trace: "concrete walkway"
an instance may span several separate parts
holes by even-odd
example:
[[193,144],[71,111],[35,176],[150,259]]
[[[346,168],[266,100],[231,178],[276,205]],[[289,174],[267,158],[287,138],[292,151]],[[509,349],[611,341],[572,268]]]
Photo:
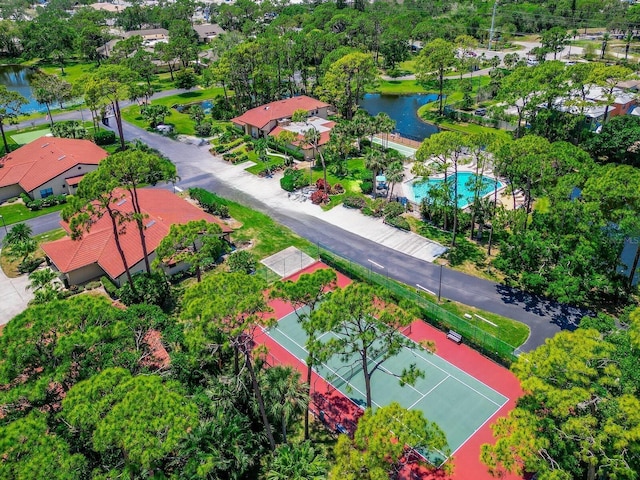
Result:
[[4,325],[15,316],[26,309],[29,301],[33,298],[33,293],[25,288],[29,285],[28,275],[22,275],[16,278],[10,278],[6,276],[4,272],[0,268],[0,290],[1,294],[0,307],[0,325]]
[[384,224],[382,219],[365,216],[357,210],[337,206],[328,211],[324,211],[318,205],[314,205],[307,199],[301,202],[300,196],[290,195],[280,187],[279,181],[283,174],[279,173],[270,178],[256,176],[245,171],[253,162],[234,165],[222,160],[220,156],[213,157],[206,148],[201,148],[203,159],[198,165],[204,170],[212,174],[231,187],[238,189],[273,208],[312,216],[367,239],[414,257],[431,262],[446,251],[445,247],[433,241],[413,233],[404,231]]

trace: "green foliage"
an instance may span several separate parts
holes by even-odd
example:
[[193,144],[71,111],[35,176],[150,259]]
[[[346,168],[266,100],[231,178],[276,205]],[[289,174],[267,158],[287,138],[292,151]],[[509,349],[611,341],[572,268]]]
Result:
[[600,133],[592,133],[587,139],[585,143],[585,148],[597,161],[633,165],[631,166],[640,167],[640,151],[636,147],[637,138],[640,138],[640,118],[632,115],[620,115],[612,118],[604,125]]
[[114,284],[112,280],[105,276],[102,276],[100,280],[101,284],[104,288],[106,292],[110,297],[114,299],[118,297],[118,285]]
[[207,213],[218,216],[221,218],[229,218],[229,210],[225,200],[220,197],[216,194],[201,188],[189,188],[189,196],[197,201]]
[[227,260],[227,264],[230,272],[235,273],[241,273],[250,274],[255,272],[257,265],[257,261],[254,255],[250,252],[246,250],[241,250],[232,253]]
[[345,435],[340,436],[334,450],[337,462],[331,472],[331,476],[337,478],[372,480],[385,479],[397,475],[402,468],[402,459],[407,445],[416,448],[447,450],[446,436],[436,424],[425,419],[421,410],[408,410],[394,402],[387,406],[379,408],[375,412],[369,408],[359,420],[353,441]]
[[114,131],[110,130],[98,130],[93,134],[93,138],[95,143],[100,146],[109,145],[115,143],[116,139],[116,135]]
[[87,473],[87,461],[81,454],[72,452],[68,443],[60,436],[52,432],[47,422],[47,417],[44,413],[33,411],[23,418],[4,424],[0,427],[0,454],[4,460],[0,463],[0,479],[27,480],[37,478],[46,478],[54,480],[71,480],[84,477]]
[[366,201],[363,197],[355,195],[349,195],[344,197],[343,201],[343,205],[348,208],[363,209],[366,205]]
[[264,476],[265,480],[318,480],[326,478],[329,468],[329,462],[323,454],[316,451],[312,446],[310,442],[305,442],[298,444],[286,444],[280,445],[269,459]]
[[280,184],[282,189],[289,192],[292,192],[306,185],[308,181],[303,171],[295,169],[287,168],[284,173],[284,176],[280,180]]
[[162,272],[155,272],[150,274],[144,273],[138,273],[132,277],[133,282],[133,286],[127,282],[118,290],[118,296],[125,305],[143,304],[156,305],[164,309],[168,309],[172,308],[174,300],[172,296],[170,285],[164,273]]
[[198,221],[192,221],[185,224],[172,224],[169,233],[160,243],[156,249],[156,259],[153,263],[158,266],[171,267],[175,264],[183,262],[188,265],[191,272],[195,272],[200,282],[202,270],[216,263],[225,250],[227,246],[222,237],[222,230],[219,225],[202,220]]
[[197,85],[198,79],[193,70],[194,69],[183,69],[176,73],[175,78],[175,84],[176,88],[184,89],[189,90]]
[[609,477],[632,478],[640,465],[634,451],[634,435],[640,431],[640,401],[637,396],[623,390],[621,367],[629,368],[629,363],[622,364],[617,361],[617,351],[620,347],[618,334],[608,339],[596,330],[580,328],[574,332],[561,332],[533,352],[522,355],[512,368],[521,383],[526,395],[518,400],[517,407],[505,418],[499,419],[493,427],[496,444],[482,446],[482,459],[492,473],[507,471],[515,473],[535,471],[543,478],[586,478]]
[[[413,314],[395,305],[385,292],[379,292],[369,285],[356,283],[328,294],[325,301],[311,315],[311,320],[304,326],[310,338],[308,347],[309,353],[319,361],[325,361],[337,354],[346,361],[353,362],[356,368],[362,368],[365,378],[367,407],[372,405],[370,386],[371,378],[375,372],[386,372],[381,366],[388,360],[394,357],[405,348],[414,349],[416,344],[400,333],[400,329],[410,324],[414,318]],[[327,332],[336,333],[325,343],[316,341],[317,337]],[[406,378],[402,375],[401,384],[413,384],[417,378]],[[415,364],[407,366],[408,371],[415,371]]]
[[390,217],[385,217],[385,223],[394,227],[398,228],[402,230],[410,231],[411,230],[409,222],[403,217],[399,216],[392,216]]
[[360,183],[360,189],[363,194],[371,194],[373,190],[373,183],[369,180],[365,180]]
[[63,402],[65,420],[82,435],[91,438],[94,451],[107,456],[119,452],[122,460],[135,472],[161,467],[163,459],[176,450],[188,431],[196,426],[198,421],[198,408],[182,394],[179,384],[170,381],[164,382],[160,376],[154,375],[132,377],[125,369],[107,369],[89,379],[76,384],[68,393]]

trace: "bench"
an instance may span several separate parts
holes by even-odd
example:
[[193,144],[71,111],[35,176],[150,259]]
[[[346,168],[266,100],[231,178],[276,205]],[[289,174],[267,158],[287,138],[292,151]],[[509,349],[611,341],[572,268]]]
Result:
[[447,334],[447,338],[453,341],[458,344],[462,344],[462,335],[452,330],[449,330]]

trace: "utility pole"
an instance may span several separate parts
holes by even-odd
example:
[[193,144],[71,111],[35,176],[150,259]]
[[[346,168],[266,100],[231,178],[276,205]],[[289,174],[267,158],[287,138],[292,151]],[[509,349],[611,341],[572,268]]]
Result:
[[489,38],[488,49],[490,52],[492,48],[492,44],[494,33],[495,20],[496,10],[498,4],[498,0],[496,0],[493,7],[492,18],[490,31]]

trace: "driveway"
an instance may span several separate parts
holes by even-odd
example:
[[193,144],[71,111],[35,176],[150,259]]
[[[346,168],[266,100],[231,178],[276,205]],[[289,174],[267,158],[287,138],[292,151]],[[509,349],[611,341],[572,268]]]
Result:
[[0,325],[4,325],[11,319],[26,309],[28,303],[33,297],[32,291],[25,289],[29,283],[27,275],[22,275],[17,278],[8,278],[0,268],[0,290],[1,294],[0,309]]

